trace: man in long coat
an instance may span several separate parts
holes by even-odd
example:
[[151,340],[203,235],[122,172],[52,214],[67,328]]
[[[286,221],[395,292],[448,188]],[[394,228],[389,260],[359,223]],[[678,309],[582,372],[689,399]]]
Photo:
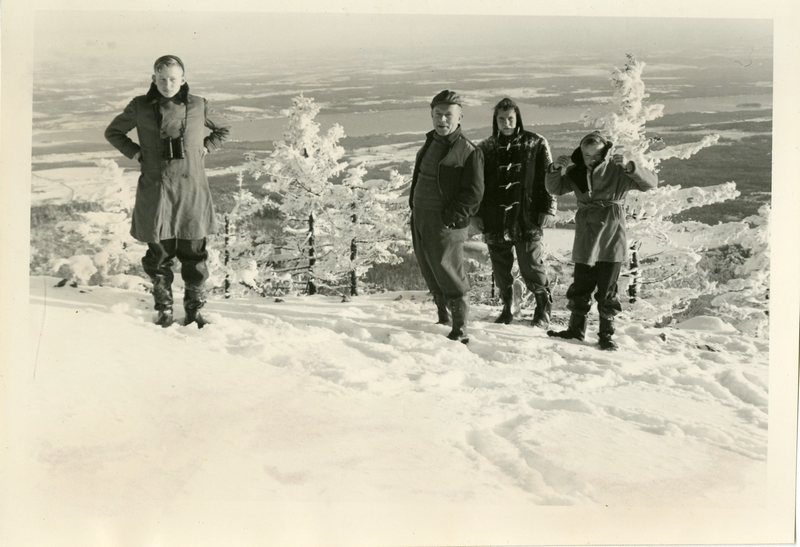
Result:
[[[189,93],[183,62],[177,56],[165,55],[156,60],[150,88],[146,95],[136,96],[105,130],[105,138],[125,156],[139,161],[141,168],[132,220],[131,236],[149,246],[141,264],[152,281],[155,307],[158,313],[157,324],[166,327],[173,323],[172,270],[173,259],[177,257],[181,264],[181,273],[185,286],[184,302],[185,324],[196,323],[201,329],[208,321],[199,313],[205,302],[204,284],[208,276],[206,237],[217,230],[212,198],[204,168],[204,157],[220,146],[229,131],[209,120],[207,100]],[[136,128],[138,144],[126,135]]]

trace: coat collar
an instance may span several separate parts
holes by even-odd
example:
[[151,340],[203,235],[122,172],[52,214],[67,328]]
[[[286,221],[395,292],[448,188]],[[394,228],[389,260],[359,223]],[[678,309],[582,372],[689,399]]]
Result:
[[438,135],[435,130],[429,131],[426,135],[426,140],[429,142],[437,138],[441,142],[445,142],[448,147],[451,147],[462,135],[462,129],[460,124],[453,132],[446,136],[442,137]]
[[[150,102],[156,102],[163,97],[158,90],[155,83],[151,83],[148,91],[145,97]],[[179,102],[188,103],[189,88],[188,83],[184,83],[173,99]]]
[[[572,152],[571,159],[574,166],[567,171],[567,175],[580,190],[584,192],[588,192],[588,184],[586,178],[587,167],[584,162],[580,146]],[[595,170],[599,167],[608,162],[609,158],[608,154],[613,146],[612,142],[608,141],[604,147],[602,153],[602,161],[595,166]]]
[[[571,156],[571,161],[583,171],[585,171],[587,167],[584,162],[580,147],[577,147],[573,152]],[[613,146],[612,142],[608,141],[604,147],[602,153],[602,160],[597,166],[609,159],[608,154]]]

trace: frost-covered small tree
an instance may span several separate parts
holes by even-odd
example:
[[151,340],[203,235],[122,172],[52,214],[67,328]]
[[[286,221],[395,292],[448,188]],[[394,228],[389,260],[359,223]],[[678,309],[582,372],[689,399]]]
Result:
[[124,171],[114,160],[102,159],[95,163],[100,169],[101,191],[94,199],[99,203],[101,210],[81,213],[80,220],[61,221],[55,226],[59,230],[77,234],[84,242],[84,250],[67,257],[54,258],[51,263],[52,270],[61,277],[81,284],[98,285],[110,285],[124,287],[141,283],[143,279],[131,274],[140,267],[140,261],[145,251],[145,246],[130,237],[131,216],[135,198],[135,188],[124,179]]
[[318,263],[319,270],[328,273],[329,277],[336,278],[344,272],[349,283],[349,293],[352,297],[358,294],[357,282],[374,264],[383,263],[397,264],[402,260],[397,253],[407,250],[410,245],[407,228],[409,214],[405,199],[400,195],[408,184],[408,179],[392,169],[388,180],[378,179],[364,180],[367,171],[363,163],[350,168],[340,184],[333,186],[329,195],[330,201],[321,218],[329,250]]
[[226,298],[230,297],[235,290],[240,287],[265,295],[273,278],[273,273],[270,259],[273,252],[273,247],[266,234],[257,228],[254,218],[272,203],[268,198],[258,198],[244,186],[244,170],[239,170],[237,174],[238,188],[233,197],[234,205],[229,212],[221,215],[220,224],[223,228],[220,245],[216,245],[222,250],[210,261],[214,269],[222,273],[219,280],[214,279],[216,285],[221,284]]
[[284,219],[285,246],[304,259],[308,293],[313,294],[319,286],[340,291],[345,284],[350,294],[357,294],[357,281],[373,264],[398,261],[397,252],[408,246],[406,227],[409,216],[400,192],[408,185],[408,179],[393,170],[388,179],[363,180],[367,173],[365,165],[352,165],[345,157],[345,149],[338,143],[344,136],[343,127],[335,125],[323,135],[315,119],[320,109],[313,99],[302,96],[294,98],[292,107],[283,112],[288,118],[283,140],[277,143],[273,152],[266,159],[249,162],[248,168],[256,177],[267,176],[271,179],[263,188],[278,196],[269,205],[276,207]]
[[664,116],[664,104],[648,104],[649,95],[642,77],[646,64],[628,53],[626,62],[622,68],[615,68],[612,72],[611,78],[613,93],[611,103],[616,110],[599,117],[593,117],[588,113],[584,115],[584,123],[599,130],[615,144],[614,153],[622,153],[626,161],[631,160],[648,169],[658,172],[660,162],[670,158],[687,159],[704,148],[717,143],[719,135],[712,134],[704,136],[699,142],[667,146],[661,138],[649,138],[646,134],[646,123]]
[[320,254],[320,244],[318,237],[317,217],[323,212],[329,201],[333,181],[348,165],[343,161],[344,149],[338,142],[344,137],[344,129],[336,123],[324,134],[320,134],[320,125],[314,120],[321,108],[312,99],[301,95],[292,99],[292,106],[281,113],[289,118],[284,133],[284,140],[277,142],[273,151],[268,158],[259,162],[251,162],[250,168],[256,177],[266,174],[271,180],[265,186],[266,190],[279,194],[282,198],[278,207],[285,218],[285,233],[288,245],[307,258],[307,291],[314,295],[318,283],[316,263]]

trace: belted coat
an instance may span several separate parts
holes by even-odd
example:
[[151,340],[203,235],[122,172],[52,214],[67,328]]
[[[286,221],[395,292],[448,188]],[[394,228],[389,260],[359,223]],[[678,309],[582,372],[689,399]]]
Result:
[[627,254],[627,237],[624,204],[625,197],[630,190],[646,191],[655,188],[658,182],[657,174],[633,164],[633,171],[629,172],[622,166],[612,162],[609,153],[612,145],[609,141],[604,148],[602,161],[590,171],[585,164],[579,147],[571,155],[572,163],[562,176],[561,171],[549,169],[545,181],[547,191],[554,195],[562,195],[572,192],[576,195],[578,208],[575,218],[575,234],[572,253],[573,262],[592,265],[598,262],[624,262]]
[[[138,181],[130,234],[141,242],[156,242],[166,239],[201,239],[215,232],[217,228],[212,198],[204,167],[206,149],[210,152],[219,147],[228,134],[228,128],[219,126],[209,119],[207,99],[189,93],[188,85],[184,84],[173,100],[185,107],[182,159],[164,159],[164,145],[161,129],[161,115],[159,103],[163,98],[153,84],[147,94],[133,98],[123,112],[114,118],[105,131],[105,138],[126,157],[132,158],[140,151],[141,174]],[[137,132],[138,143],[133,141],[127,134],[135,128]]]

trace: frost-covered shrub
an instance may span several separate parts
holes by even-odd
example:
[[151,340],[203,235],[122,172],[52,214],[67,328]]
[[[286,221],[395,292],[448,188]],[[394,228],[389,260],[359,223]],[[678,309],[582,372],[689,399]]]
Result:
[[[50,269],[57,275],[83,284],[96,285],[113,285],[118,281],[128,286],[131,282],[124,276],[140,272],[140,261],[145,251],[145,245],[131,239],[129,233],[135,196],[134,189],[123,179],[123,170],[113,160],[103,159],[96,162],[101,171],[101,179],[107,182],[96,202],[100,210],[90,210],[80,213],[78,220],[65,220],[57,223],[56,228],[66,237],[79,238],[85,251],[67,256],[51,258]],[[61,250],[69,252],[69,247]]]

